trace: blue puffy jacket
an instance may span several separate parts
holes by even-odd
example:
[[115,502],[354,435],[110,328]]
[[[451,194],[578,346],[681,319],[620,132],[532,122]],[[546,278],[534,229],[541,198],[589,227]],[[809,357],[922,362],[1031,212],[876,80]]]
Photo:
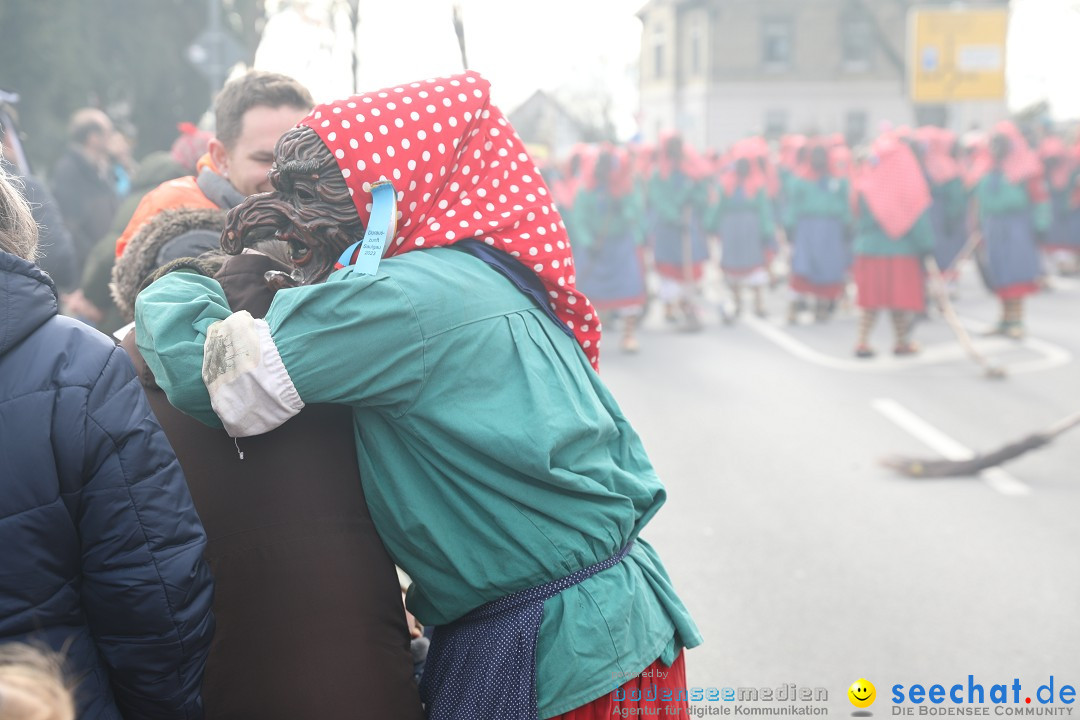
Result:
[[202,718],[200,684],[213,630],[211,577],[202,556],[206,539],[176,457],[150,409],[127,354],[97,330],[57,314],[56,291],[50,279],[33,264],[0,251],[0,641],[43,642],[67,654],[69,669],[79,683],[76,692],[80,720],[127,718]]

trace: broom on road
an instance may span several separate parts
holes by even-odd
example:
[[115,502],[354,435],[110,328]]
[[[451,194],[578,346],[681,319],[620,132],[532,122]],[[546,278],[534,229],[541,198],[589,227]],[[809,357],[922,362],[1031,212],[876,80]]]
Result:
[[1005,370],[1001,367],[993,364],[976,349],[973,342],[957,316],[948,297],[948,292],[941,272],[933,255],[927,255],[924,262],[929,278],[929,286],[945,320],[970,358],[983,369],[984,374],[987,378],[998,379],[1006,377]]
[[991,452],[978,454],[969,459],[959,460],[942,460],[918,459],[896,456],[883,459],[882,464],[899,472],[906,476],[915,478],[948,477],[974,475],[984,470],[1004,463],[1032,450],[1045,446],[1062,433],[1080,424],[1080,411],[1068,415],[1042,431],[1030,435]]

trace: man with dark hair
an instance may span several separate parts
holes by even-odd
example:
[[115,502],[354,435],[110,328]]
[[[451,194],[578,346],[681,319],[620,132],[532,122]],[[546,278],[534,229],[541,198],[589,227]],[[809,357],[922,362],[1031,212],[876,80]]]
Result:
[[216,135],[209,143],[208,153],[199,160],[196,176],[167,181],[147,194],[140,203],[117,243],[116,254],[121,255],[131,237],[150,219],[163,210],[181,208],[210,208],[231,209],[251,194],[271,190],[267,175],[273,160],[273,151],[278,138],[308,113],[314,104],[311,94],[295,79],[276,73],[252,71],[227,83],[215,100]]

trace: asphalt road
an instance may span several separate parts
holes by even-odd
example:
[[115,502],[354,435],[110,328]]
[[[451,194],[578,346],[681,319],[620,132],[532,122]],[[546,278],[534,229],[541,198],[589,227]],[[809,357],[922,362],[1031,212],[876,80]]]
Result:
[[[715,311],[723,296],[714,280],[709,287],[710,313],[703,332],[687,335],[663,323],[658,307],[651,308],[637,356],[619,354],[616,330],[608,327],[600,372],[643,439],[670,497],[643,535],[658,547],[681,595],[705,636],[705,644],[686,655],[690,686],[776,688],[787,684],[828,690],[830,715],[849,715],[847,687],[858,678],[869,678],[879,689],[875,715],[888,716],[891,685],[967,683],[969,674],[986,687],[1019,679],[1028,696],[1053,674],[1056,685],[1080,686],[1080,428],[981,477],[910,480],[880,465],[886,455],[940,458],[942,453],[993,450],[1080,409],[1080,281],[1063,278],[1028,302],[1029,337],[1022,342],[976,337],[976,346],[1009,374],[1005,380],[990,380],[969,360],[937,313],[914,331],[925,350],[918,358],[893,358],[888,319],[881,318],[872,339],[882,355],[869,362],[852,357],[857,316],[842,308],[829,324],[784,324],[785,289],[769,292],[770,318],[722,326]],[[968,271],[956,289],[955,307],[972,333],[997,319],[997,303]]]

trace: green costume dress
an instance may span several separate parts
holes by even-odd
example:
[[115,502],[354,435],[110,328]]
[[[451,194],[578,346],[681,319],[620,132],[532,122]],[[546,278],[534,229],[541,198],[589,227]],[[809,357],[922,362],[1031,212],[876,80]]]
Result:
[[[567,712],[605,694],[659,658],[670,665],[681,649],[697,646],[702,639],[653,548],[638,535],[667,497],[638,436],[576,342],[509,281],[476,257],[452,248],[436,248],[384,259],[376,275],[361,275],[352,266],[333,273],[326,283],[280,291],[260,327],[261,347],[281,359],[286,384],[303,402],[344,404],[353,408],[359,466],[372,517],[392,557],[414,580],[406,603],[423,624],[445,624],[486,602],[556,579],[605,559],[634,540],[627,559],[546,601],[536,652],[539,717]],[[208,329],[233,314],[216,280],[176,271],[155,282],[139,296],[136,315],[138,346],[173,404],[209,424],[220,424],[201,376]]]

